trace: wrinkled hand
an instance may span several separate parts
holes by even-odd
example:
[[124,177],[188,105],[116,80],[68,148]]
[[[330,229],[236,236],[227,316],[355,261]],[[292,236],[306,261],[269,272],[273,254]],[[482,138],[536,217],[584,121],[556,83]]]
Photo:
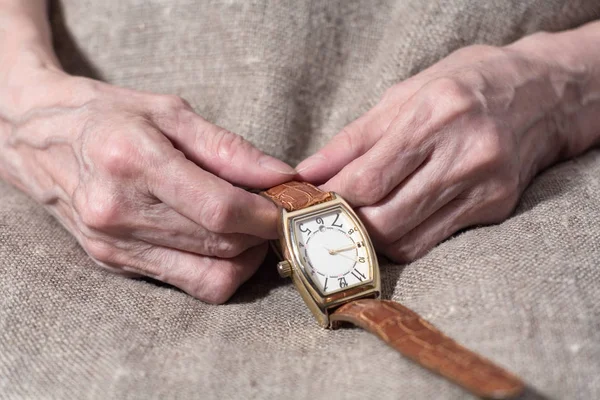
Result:
[[269,187],[290,179],[294,170],[286,164],[262,153],[241,137],[209,123],[197,115],[185,101],[176,97],[137,92],[86,79],[55,73],[39,82],[35,96],[31,90],[13,91],[13,98],[20,98],[11,112],[4,112],[0,127],[6,135],[3,145],[11,156],[3,161],[19,185],[43,203],[78,240],[89,255],[101,265],[115,271],[149,276],[176,286],[202,300],[218,303],[225,301],[260,265],[267,249],[265,239],[276,238],[276,207],[264,198],[233,186],[230,182],[249,187]]
[[480,46],[473,46],[458,51],[421,73],[389,89],[377,106],[345,128],[314,156],[302,162],[297,168],[302,178],[315,183],[324,182],[323,189],[337,192],[355,206],[371,233],[377,247],[392,259],[401,262],[408,262],[426,253],[430,248],[459,230],[474,225],[500,222],[510,215],[524,189],[538,171],[552,162],[561,148],[556,133],[561,123],[540,111],[560,102],[562,96],[569,96],[568,82],[557,82],[550,67],[512,50]]

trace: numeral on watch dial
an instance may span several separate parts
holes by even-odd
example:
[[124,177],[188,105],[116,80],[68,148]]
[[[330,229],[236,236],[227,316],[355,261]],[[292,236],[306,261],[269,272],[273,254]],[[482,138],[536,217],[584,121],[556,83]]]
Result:
[[306,217],[298,217],[298,220],[293,220],[291,224],[295,232],[296,248],[299,253],[299,260],[307,278],[312,281],[315,287],[324,294],[345,290],[352,287],[366,283],[372,279],[368,253],[369,247],[365,245],[365,237],[344,208],[340,207],[336,209],[331,209],[320,214]]

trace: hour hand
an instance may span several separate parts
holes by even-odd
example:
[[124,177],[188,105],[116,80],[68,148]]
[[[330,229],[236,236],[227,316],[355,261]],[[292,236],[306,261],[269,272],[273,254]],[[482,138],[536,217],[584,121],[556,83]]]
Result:
[[350,250],[356,248],[356,243],[352,244],[354,245],[351,245],[337,249],[330,250],[328,249],[330,255],[335,255],[342,252]]

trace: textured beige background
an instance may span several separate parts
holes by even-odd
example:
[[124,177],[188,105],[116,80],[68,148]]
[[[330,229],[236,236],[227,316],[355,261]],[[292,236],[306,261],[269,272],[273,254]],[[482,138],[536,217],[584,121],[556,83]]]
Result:
[[[95,267],[75,241],[43,209],[12,188],[0,182],[0,398],[235,398],[462,399],[465,393],[400,357],[371,335],[354,328],[330,332],[319,329],[292,286],[274,275],[272,260],[224,306],[209,306],[165,285],[113,276]],[[52,3],[56,44],[64,64],[72,72],[94,76],[118,85],[185,96],[204,117],[244,136],[269,153],[293,163],[310,154],[345,125],[373,105],[388,86],[415,73],[459,47],[473,43],[503,44],[540,29],[561,30],[599,17],[599,1],[522,0],[276,1],[65,0]],[[530,384],[554,399],[600,399],[600,151],[594,151],[543,173],[526,192],[514,216],[501,225],[470,230],[442,244],[424,258],[404,267],[382,261],[384,295],[411,307],[452,336],[522,375]]]

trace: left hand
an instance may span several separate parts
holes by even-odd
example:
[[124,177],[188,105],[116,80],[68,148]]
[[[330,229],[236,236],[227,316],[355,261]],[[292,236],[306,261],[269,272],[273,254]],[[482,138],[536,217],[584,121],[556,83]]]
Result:
[[539,171],[557,160],[563,146],[561,139],[560,101],[571,95],[566,72],[515,49],[484,46],[472,46],[457,51],[428,69],[388,90],[378,105],[345,128],[315,155],[303,161],[297,168],[300,178],[315,183],[324,183],[321,189],[337,192],[354,206],[369,230],[378,249],[395,261],[407,262],[421,256],[438,243],[465,227],[501,222],[511,214],[524,189]]

